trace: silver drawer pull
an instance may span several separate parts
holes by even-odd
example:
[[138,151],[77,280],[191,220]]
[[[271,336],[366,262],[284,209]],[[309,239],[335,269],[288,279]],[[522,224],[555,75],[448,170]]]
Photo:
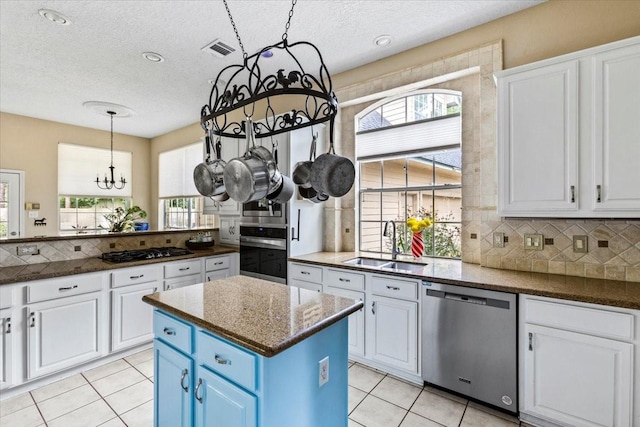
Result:
[[198,383],[194,391],[194,395],[198,402],[202,404],[203,402],[203,398],[201,395],[199,398],[198,393],[198,392],[202,384],[202,380],[200,377],[198,380]]
[[61,287],[60,286],[59,291],[63,292],[61,291],[66,291],[78,288],[78,285],[73,285],[75,286],[67,287]]
[[188,393],[189,389],[187,384],[187,386],[184,385],[184,381],[188,374],[188,369],[184,368],[186,369],[183,369],[180,381],[181,388],[186,392]]
[[182,267],[184,268],[179,268],[179,271],[186,271],[190,269],[190,267]]
[[144,277],[144,274],[139,274],[141,275],[134,276],[130,276],[130,279],[138,279]]
[[167,327],[166,326],[163,330],[163,331],[165,335],[169,335],[171,336],[176,335],[176,334],[175,330]]
[[217,363],[219,364],[226,365],[230,365],[231,363],[231,361],[227,359],[225,359],[216,354],[214,358]]
[[350,279],[340,278],[339,277],[339,281],[344,282],[350,282]]
[[219,262],[214,263],[214,265],[221,265],[225,263],[221,261]]
[[386,285],[387,289],[391,290],[398,291],[401,289],[398,287],[387,285],[387,287]]
[[301,271],[301,274],[306,275],[310,275],[310,272],[305,271]]

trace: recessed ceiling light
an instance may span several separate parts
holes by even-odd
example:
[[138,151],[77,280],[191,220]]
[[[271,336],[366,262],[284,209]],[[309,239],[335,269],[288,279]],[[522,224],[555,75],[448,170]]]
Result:
[[392,39],[391,36],[387,35],[383,35],[379,36],[374,39],[374,43],[378,46],[382,47],[391,44]]
[[70,19],[63,15],[55,11],[48,9],[41,9],[37,12],[43,17],[57,24],[62,25],[70,25],[71,23]]
[[151,62],[158,63],[163,62],[165,58],[161,55],[153,52],[144,52],[143,54],[142,52],[142,57]]
[[112,103],[97,101],[89,101],[82,103],[84,107],[96,113],[106,116],[111,116],[110,112],[114,112],[113,117],[128,117],[133,115],[136,113],[128,107],[121,105]]

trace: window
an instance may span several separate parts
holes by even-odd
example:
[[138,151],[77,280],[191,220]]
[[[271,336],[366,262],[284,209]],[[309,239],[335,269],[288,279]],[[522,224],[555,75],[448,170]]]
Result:
[[61,231],[72,231],[82,234],[88,231],[103,230],[109,230],[109,224],[104,217],[105,214],[112,213],[115,208],[120,207],[126,209],[131,206],[131,199],[115,197],[111,198],[95,197],[59,196],[59,227]]
[[[441,92],[423,91],[395,99],[383,101],[382,105],[375,105],[366,110],[359,120],[356,138],[356,154],[359,170],[359,250],[368,252],[391,253],[393,238],[382,236],[386,220],[396,220],[396,237],[400,253],[411,254],[411,232],[405,224],[409,216],[428,216],[433,222],[432,226],[423,231],[426,256],[457,258],[461,257],[462,159],[460,145],[461,140],[460,93],[451,91]],[[377,121],[378,127],[373,126]]]
[[5,238],[8,236],[9,220],[9,186],[7,182],[0,181],[0,238]]
[[162,205],[162,211],[164,214],[163,224],[165,229],[191,229],[203,227],[214,227],[214,215],[203,215],[203,197],[189,197],[187,198],[177,198],[165,199],[161,201]]

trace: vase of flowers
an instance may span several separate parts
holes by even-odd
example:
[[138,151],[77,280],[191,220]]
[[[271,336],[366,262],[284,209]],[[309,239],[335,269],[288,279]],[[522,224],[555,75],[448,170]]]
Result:
[[423,255],[424,250],[424,246],[423,231],[427,228],[432,225],[432,221],[428,218],[409,217],[407,220],[407,225],[412,232],[411,247],[411,251],[415,261],[419,261]]

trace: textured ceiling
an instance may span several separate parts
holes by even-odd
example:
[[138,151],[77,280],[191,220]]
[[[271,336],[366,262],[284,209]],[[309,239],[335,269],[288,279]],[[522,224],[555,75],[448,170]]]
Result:
[[[0,111],[104,130],[109,130],[109,119],[83,107],[85,101],[101,101],[124,105],[134,110],[135,116],[114,120],[115,132],[150,138],[198,122],[201,107],[207,102],[211,87],[208,81],[227,65],[241,63],[242,56],[222,1],[155,0],[100,1],[0,0]],[[298,0],[289,32],[289,41],[310,41],[318,47],[330,72],[335,74],[464,30],[538,4],[541,0],[456,1],[344,0]],[[228,0],[229,5],[246,51],[250,54],[281,40],[290,7],[290,1]],[[238,50],[223,60],[200,50],[217,37]],[[43,18],[37,13],[40,8],[52,9],[71,19],[71,25],[59,26]],[[157,52],[165,57],[165,61],[157,64],[144,60],[141,55],[145,51]],[[384,34],[391,35],[393,40],[389,46],[377,47],[373,38]]]

